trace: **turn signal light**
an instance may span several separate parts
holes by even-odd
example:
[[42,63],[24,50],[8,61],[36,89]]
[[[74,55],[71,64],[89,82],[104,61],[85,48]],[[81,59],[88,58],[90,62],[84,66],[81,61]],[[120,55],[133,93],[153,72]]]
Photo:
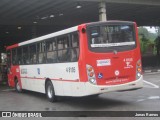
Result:
[[137,71],[140,72],[142,71],[141,68],[137,68]]
[[137,61],[136,70],[136,78],[139,79],[141,77],[142,73],[142,69],[141,60],[139,60]]
[[90,72],[89,75],[89,77],[93,77],[94,73],[92,72]]
[[141,67],[141,63],[139,61],[137,64],[138,67]]
[[96,85],[97,83],[96,82],[94,68],[92,66],[87,64],[86,67],[88,77],[88,81],[92,84]]
[[90,72],[94,69],[91,67],[89,67],[88,70]]

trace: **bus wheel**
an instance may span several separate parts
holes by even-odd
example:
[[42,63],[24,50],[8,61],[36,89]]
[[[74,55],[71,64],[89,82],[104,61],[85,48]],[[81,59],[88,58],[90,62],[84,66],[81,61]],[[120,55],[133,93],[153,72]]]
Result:
[[18,92],[22,92],[22,90],[18,81],[19,80],[15,80],[15,90]]
[[46,93],[47,97],[50,102],[55,102],[57,100],[55,94],[55,93],[53,85],[51,81],[48,81],[46,84]]

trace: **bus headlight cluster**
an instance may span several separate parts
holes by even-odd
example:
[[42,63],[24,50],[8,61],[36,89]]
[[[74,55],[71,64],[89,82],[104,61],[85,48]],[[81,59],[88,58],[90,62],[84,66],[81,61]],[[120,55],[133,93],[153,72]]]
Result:
[[90,65],[86,65],[87,75],[88,77],[88,81],[93,84],[97,84],[96,83],[95,73],[93,67]]
[[142,73],[142,69],[141,60],[138,60],[138,61],[136,65],[136,78],[139,79],[141,77]]

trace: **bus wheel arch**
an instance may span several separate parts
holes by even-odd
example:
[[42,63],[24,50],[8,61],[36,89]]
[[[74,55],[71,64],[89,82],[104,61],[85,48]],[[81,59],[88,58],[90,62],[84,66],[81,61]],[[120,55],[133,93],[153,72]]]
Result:
[[22,92],[22,89],[18,80],[18,77],[16,75],[14,78],[14,85],[15,83],[14,87],[15,85],[15,90],[18,92]]
[[45,82],[45,92],[47,97],[50,102],[56,102],[57,100],[57,98],[55,94],[54,86],[52,82],[48,77]]

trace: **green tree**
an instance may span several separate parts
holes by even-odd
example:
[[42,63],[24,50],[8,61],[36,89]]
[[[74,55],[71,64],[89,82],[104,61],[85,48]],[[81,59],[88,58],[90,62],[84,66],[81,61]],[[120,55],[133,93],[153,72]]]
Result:
[[143,35],[144,38],[149,38],[149,33],[147,29],[143,27],[139,27],[138,31],[140,32],[137,34],[142,35]]

